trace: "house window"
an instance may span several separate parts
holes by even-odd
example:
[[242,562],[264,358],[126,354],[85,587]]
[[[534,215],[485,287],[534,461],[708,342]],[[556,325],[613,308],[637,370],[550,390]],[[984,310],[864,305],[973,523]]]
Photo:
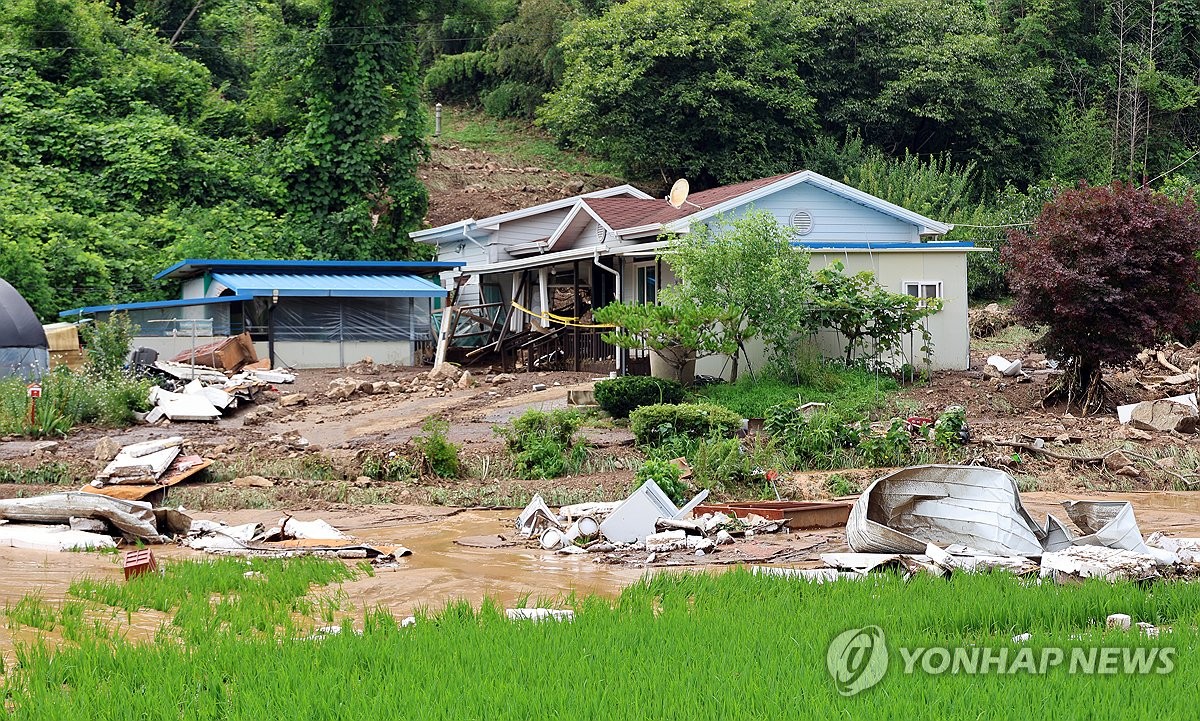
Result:
[[904,284],[904,292],[908,295],[919,298],[923,301],[927,299],[941,299],[943,296],[943,286],[941,281],[923,281],[906,281]]
[[655,264],[645,264],[636,267],[636,296],[638,304],[655,304],[657,295],[657,268]]

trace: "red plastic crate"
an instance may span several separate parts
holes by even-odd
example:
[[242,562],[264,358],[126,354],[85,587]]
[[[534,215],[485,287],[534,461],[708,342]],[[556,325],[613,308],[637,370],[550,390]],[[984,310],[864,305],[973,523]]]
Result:
[[157,571],[157,566],[152,551],[145,549],[130,551],[125,553],[123,561],[123,569],[126,580],[145,573]]

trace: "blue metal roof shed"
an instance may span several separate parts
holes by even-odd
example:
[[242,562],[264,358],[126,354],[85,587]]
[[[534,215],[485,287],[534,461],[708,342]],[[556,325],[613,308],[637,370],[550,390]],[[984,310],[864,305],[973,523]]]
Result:
[[428,276],[464,265],[460,262],[397,261],[325,261],[184,259],[156,274],[155,279],[183,282],[183,299],[83,307],[61,312],[61,316],[129,311],[144,335],[172,335],[175,325],[208,321],[213,334],[251,333],[255,340],[266,340],[273,364],[277,342],[310,344],[299,350],[294,344],[291,351],[309,359],[329,353],[321,349],[335,343],[338,357],[344,355],[345,343],[358,343],[353,352],[362,352],[363,343],[389,343],[387,353],[415,353],[416,344],[427,341],[431,334],[432,299],[445,297],[448,292]]
[[232,260],[210,259],[186,259],[178,262],[155,275],[153,279],[183,279],[216,272],[239,273],[253,273],[309,275],[313,274],[328,275],[359,274],[364,275],[430,274],[463,266],[463,262],[427,261],[339,261],[295,260]]
[[407,297],[441,298],[446,296],[446,290],[424,278],[408,274],[386,275],[358,274],[213,272],[211,278],[239,295],[256,296],[272,296],[276,291],[280,297],[290,296],[305,297],[356,297],[360,298]]

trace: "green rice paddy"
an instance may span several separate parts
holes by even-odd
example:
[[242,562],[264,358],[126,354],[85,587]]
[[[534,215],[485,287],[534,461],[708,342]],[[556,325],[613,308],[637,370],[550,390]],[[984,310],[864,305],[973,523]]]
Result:
[[[405,628],[384,609],[353,610],[347,593],[331,585],[358,573],[340,563],[311,560],[280,562],[177,562],[162,574],[116,583],[81,582],[72,587],[70,600],[57,609],[34,596],[6,610],[8,628],[39,627],[46,638],[18,644],[17,658],[0,675],[5,714],[12,719],[518,719],[1014,718],[1081,719],[1192,718],[1198,672],[1200,594],[1193,583],[1144,585],[1098,582],[1066,587],[996,575],[904,579],[895,575],[818,585],[735,570],[723,574],[655,575],[625,590],[617,599],[563,597],[577,613],[574,622],[509,621],[497,605],[452,603]],[[1147,673],[1071,674],[1066,663],[1040,671],[978,675],[905,671],[901,647],[1001,650],[1064,648],[1172,649],[1172,664]],[[877,685],[851,697],[840,696],[826,665],[826,648],[841,631],[877,625],[887,637],[888,671]],[[133,616],[152,608],[170,615],[153,639],[132,640],[80,622],[81,608]],[[1160,626],[1159,636],[1105,629],[1105,618],[1116,611]],[[312,629],[333,619],[344,628],[340,635],[313,636]],[[1023,645],[1012,638],[1023,632],[1032,635]]]

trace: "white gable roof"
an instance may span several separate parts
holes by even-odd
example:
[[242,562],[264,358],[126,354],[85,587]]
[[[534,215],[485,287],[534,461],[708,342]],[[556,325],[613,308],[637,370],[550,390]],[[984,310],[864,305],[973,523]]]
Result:
[[435,241],[438,237],[446,235],[456,236],[461,234],[463,229],[492,227],[507,222],[575,206],[584,198],[603,198],[626,195],[641,199],[649,199],[653,197],[628,184],[622,185],[573,196],[477,220],[469,219],[437,227],[409,233],[411,239],[426,242]]

